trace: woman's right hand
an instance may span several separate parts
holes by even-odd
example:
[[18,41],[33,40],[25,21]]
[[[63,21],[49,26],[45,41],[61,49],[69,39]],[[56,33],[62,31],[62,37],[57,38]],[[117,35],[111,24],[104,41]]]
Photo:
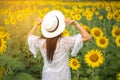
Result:
[[66,25],[74,25],[76,21],[75,20],[67,19],[65,18],[64,20]]
[[37,18],[36,21],[36,25],[40,25],[42,23],[43,19],[44,18]]

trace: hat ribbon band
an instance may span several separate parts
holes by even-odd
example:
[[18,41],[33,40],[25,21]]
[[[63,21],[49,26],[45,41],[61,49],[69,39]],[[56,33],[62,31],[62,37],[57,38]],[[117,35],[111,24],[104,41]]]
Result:
[[59,25],[59,20],[57,16],[56,15],[57,21],[57,25],[55,29],[51,31],[47,31],[50,32],[54,32],[56,29],[57,31],[57,29]]

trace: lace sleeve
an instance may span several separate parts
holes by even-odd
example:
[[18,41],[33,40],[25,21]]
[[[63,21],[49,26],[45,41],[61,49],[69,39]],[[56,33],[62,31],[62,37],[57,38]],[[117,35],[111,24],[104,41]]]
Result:
[[29,49],[33,54],[35,59],[37,55],[37,41],[39,37],[34,35],[30,36],[29,35],[28,40]]
[[71,55],[73,56],[76,56],[80,49],[82,48],[83,44],[82,38],[80,34],[78,34],[72,37],[74,38],[70,39],[72,40],[71,43],[72,41],[74,42],[70,44],[72,45],[71,49],[72,49]]

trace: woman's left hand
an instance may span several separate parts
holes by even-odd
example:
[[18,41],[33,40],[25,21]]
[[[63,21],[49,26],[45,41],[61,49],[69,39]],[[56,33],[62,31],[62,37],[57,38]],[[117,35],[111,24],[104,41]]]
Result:
[[37,18],[36,21],[36,25],[40,25],[42,23],[43,19],[44,18]]

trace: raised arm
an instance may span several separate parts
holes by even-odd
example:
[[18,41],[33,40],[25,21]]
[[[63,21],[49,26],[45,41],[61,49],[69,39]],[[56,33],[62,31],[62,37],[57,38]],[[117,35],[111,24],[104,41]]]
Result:
[[42,18],[37,18],[37,19],[36,23],[30,31],[29,30],[28,36],[33,35],[34,35],[37,29],[38,25],[40,25],[41,21],[42,23]]
[[79,23],[74,20],[66,19],[65,18],[65,23],[68,25],[72,24],[73,25],[79,30],[82,36],[83,43],[84,42],[90,40],[91,38],[90,34],[82,27],[81,27]]
[[73,23],[75,27],[76,25],[76,27],[80,32],[81,33],[83,42],[84,42],[91,39],[91,37],[89,33],[82,27],[81,28],[80,24],[78,24],[75,20]]

